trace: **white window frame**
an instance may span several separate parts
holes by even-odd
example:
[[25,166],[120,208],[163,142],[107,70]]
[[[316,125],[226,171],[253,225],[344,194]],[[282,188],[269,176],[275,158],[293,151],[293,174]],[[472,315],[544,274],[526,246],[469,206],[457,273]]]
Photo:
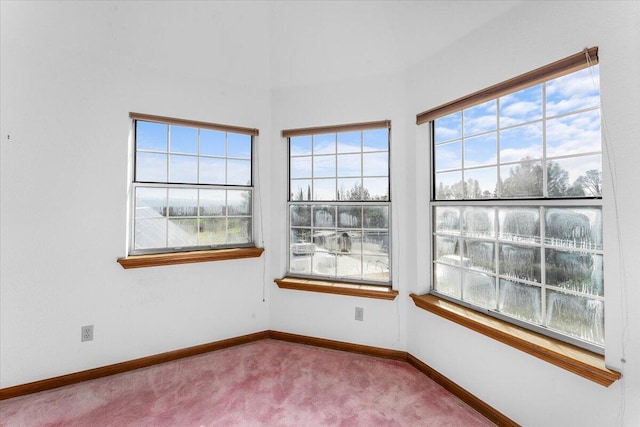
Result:
[[[131,136],[132,158],[130,174],[129,209],[129,225],[128,252],[130,256],[154,254],[164,254],[222,249],[254,247],[255,219],[254,204],[254,180],[255,140],[259,130],[220,124],[168,117],[137,113],[130,113],[132,128]],[[251,139],[251,163],[250,181],[248,185],[207,184],[195,183],[183,183],[169,182],[169,174],[166,181],[136,181],[137,137],[136,130],[138,121],[193,128],[197,129],[199,142],[201,129],[225,132],[225,139],[229,133],[249,135]],[[225,192],[225,208],[223,214],[214,216],[200,215],[199,208],[195,215],[186,216],[185,219],[216,218],[226,218],[226,236],[228,236],[228,220],[235,218],[248,219],[250,232],[248,241],[240,243],[181,245],[168,245],[168,231],[164,236],[167,244],[163,247],[136,249],[136,191],[143,188],[158,189],[163,189],[168,192],[164,199],[169,201],[169,191],[174,190],[197,190],[199,195],[201,190],[220,190]],[[230,215],[228,209],[228,199],[229,191],[240,190],[249,194],[249,201],[248,214]],[[165,206],[165,212],[163,216],[167,227],[169,226],[169,206]],[[198,153],[190,156],[197,159],[208,157],[200,154],[198,148]],[[225,162],[234,159],[225,152],[224,158]],[[200,206],[200,199],[198,195],[198,207]],[[171,154],[167,149],[167,158]]]
[[[370,285],[388,287],[392,287],[392,265],[391,196],[391,121],[383,121],[311,128],[286,130],[282,132],[287,142],[287,160],[288,166],[287,185],[288,189],[287,206],[287,277],[293,277]],[[362,133],[368,130],[382,129],[387,128],[388,137],[387,152],[388,169],[386,174],[387,200],[364,199],[358,200],[313,200],[313,196],[308,200],[292,200],[291,177],[291,137],[304,136],[324,135],[334,133],[358,131]],[[366,228],[362,222],[358,228],[362,234],[366,232],[382,232],[387,234],[388,260],[386,267],[387,280],[376,280],[337,275],[337,267],[335,276],[314,274],[306,274],[292,271],[291,261],[294,242],[291,241],[292,229],[301,228],[308,228],[301,226],[291,226],[291,212],[293,206],[309,206],[311,210],[321,206],[334,206],[337,212],[340,207],[360,207],[363,213],[367,207],[385,207],[387,211],[387,228]],[[363,180],[370,176],[364,175],[364,169],[361,167],[361,175],[352,177],[359,180],[364,189]],[[346,228],[353,229],[355,227],[340,227],[336,217],[336,226],[332,228],[337,237],[339,231]],[[339,178],[336,164],[336,175],[332,177],[336,182],[336,192],[339,191]],[[361,278],[365,265],[364,258],[366,254],[362,253],[361,258]],[[312,213],[310,229],[316,229]],[[361,159],[366,152],[360,151]],[[309,156],[313,160],[315,153]],[[327,229],[326,227],[318,226],[317,228]],[[339,153],[335,153],[336,161]],[[312,174],[311,182],[314,179]]]
[[[543,169],[543,197],[468,199],[463,198],[448,200],[436,199],[435,134],[435,119],[448,115],[500,97],[574,71],[597,64],[597,48],[592,48],[566,59],[462,98],[440,107],[426,111],[417,116],[417,124],[428,124],[430,143],[430,176],[432,181],[428,213],[429,219],[429,233],[431,241],[431,259],[429,271],[431,280],[430,292],[455,303],[574,345],[599,354],[604,354],[604,344],[600,346],[544,327],[546,312],[545,307],[546,301],[545,290],[559,291],[579,296],[588,296],[581,293],[545,284],[545,262],[544,255],[547,248],[554,250],[560,247],[545,243],[544,226],[544,210],[562,207],[575,208],[595,208],[600,210],[600,218],[602,218],[602,196],[590,197],[550,197],[547,193],[547,160],[562,160],[562,156],[547,158],[546,151],[540,161]],[[540,243],[532,246],[540,248],[541,283],[535,283],[541,290],[541,325],[537,325],[504,315],[493,309],[487,309],[439,292],[435,288],[435,266],[439,264],[436,258],[436,236],[443,236],[435,230],[435,211],[437,207],[493,207],[497,210],[504,207],[534,207],[540,210]],[[500,240],[498,230],[498,219],[496,214],[494,230],[496,237],[484,239],[493,243],[495,247],[495,266],[499,265],[498,248]],[[497,198],[500,194],[500,167],[515,164],[519,162],[499,163],[499,151],[496,165],[498,176],[496,185],[498,193]],[[497,267],[493,275],[497,290],[499,279],[509,279],[499,274]],[[457,237],[460,244],[473,239],[466,238],[461,230]],[[588,298],[604,303],[604,294],[601,296],[589,294]],[[602,247],[590,250],[590,254],[605,255]],[[573,111],[569,114],[600,109],[596,107]],[[580,153],[585,156],[596,154],[602,155],[602,147],[598,152]],[[463,251],[460,247],[460,263],[463,264]],[[461,276],[466,269],[461,264],[459,269]],[[550,118],[543,115],[542,124],[544,129],[544,122]],[[563,158],[580,157],[575,155],[568,155]],[[463,163],[461,173],[471,168],[465,168]],[[461,292],[465,289],[461,281]],[[496,293],[496,302],[500,297]],[[543,139],[543,147],[547,146]],[[554,118],[561,117],[562,113]]]

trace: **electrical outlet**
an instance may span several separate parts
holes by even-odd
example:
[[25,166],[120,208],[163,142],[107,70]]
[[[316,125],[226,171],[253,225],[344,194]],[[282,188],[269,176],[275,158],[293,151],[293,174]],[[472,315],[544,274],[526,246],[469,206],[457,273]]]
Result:
[[355,320],[359,321],[363,321],[363,308],[359,307],[356,307],[355,310]]
[[86,326],[82,326],[81,329],[81,342],[91,341],[93,340],[94,330],[94,326],[92,325],[88,325]]

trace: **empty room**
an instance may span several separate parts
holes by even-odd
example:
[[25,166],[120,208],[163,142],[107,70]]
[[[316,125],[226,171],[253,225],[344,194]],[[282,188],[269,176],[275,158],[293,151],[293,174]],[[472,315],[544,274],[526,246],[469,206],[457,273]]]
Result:
[[632,427],[640,425],[640,167],[640,1],[24,1],[0,0],[0,426],[431,426]]

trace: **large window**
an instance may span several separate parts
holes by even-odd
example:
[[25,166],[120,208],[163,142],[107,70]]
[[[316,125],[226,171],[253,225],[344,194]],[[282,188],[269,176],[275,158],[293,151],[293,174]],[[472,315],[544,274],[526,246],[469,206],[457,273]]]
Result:
[[283,135],[289,139],[289,238],[288,275],[390,285],[390,226],[389,133],[390,121],[283,131]]
[[253,138],[257,130],[222,125],[131,113],[135,134],[134,154],[135,162],[132,187],[132,229],[130,247],[130,254],[155,253],[235,247],[252,245],[252,156]]
[[558,67],[559,62],[509,82],[422,114],[422,121],[430,126],[432,145],[432,193],[431,202],[433,291],[448,298],[538,331],[601,353],[604,342],[604,297],[601,192],[602,158],[601,148],[597,48],[572,57],[572,64]]

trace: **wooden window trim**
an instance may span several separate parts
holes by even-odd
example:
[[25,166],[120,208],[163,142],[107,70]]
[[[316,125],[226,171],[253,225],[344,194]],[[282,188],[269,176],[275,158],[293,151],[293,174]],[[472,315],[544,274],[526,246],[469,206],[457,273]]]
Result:
[[235,248],[181,252],[136,255],[120,258],[116,261],[125,269],[162,266],[166,265],[170,265],[205,262],[260,257],[264,251],[264,248],[252,247]]
[[418,125],[420,125],[444,116],[501,96],[554,78],[562,76],[598,63],[598,47],[593,47],[560,60],[518,76],[447,103],[421,113],[417,114],[416,121]]
[[318,134],[333,133],[353,131],[359,131],[386,128],[391,128],[391,120],[384,120],[380,121],[347,124],[327,126],[302,128],[294,129],[282,130],[282,136],[286,138],[300,136]]
[[282,289],[286,289],[333,294],[353,296],[376,299],[393,300],[397,297],[398,291],[394,290],[389,286],[380,286],[349,282],[299,278],[288,276],[281,279],[275,279],[274,282]]
[[136,120],[166,124],[191,127],[235,133],[244,134],[255,136],[259,136],[259,130],[254,128],[250,128],[199,121],[161,116],[140,113],[130,112],[129,117],[134,120]]
[[517,326],[507,322],[472,310],[431,294],[420,295],[410,294],[416,306],[432,313],[487,336],[526,353],[604,386],[607,387],[622,377],[620,373],[606,368],[604,356],[589,351]]

